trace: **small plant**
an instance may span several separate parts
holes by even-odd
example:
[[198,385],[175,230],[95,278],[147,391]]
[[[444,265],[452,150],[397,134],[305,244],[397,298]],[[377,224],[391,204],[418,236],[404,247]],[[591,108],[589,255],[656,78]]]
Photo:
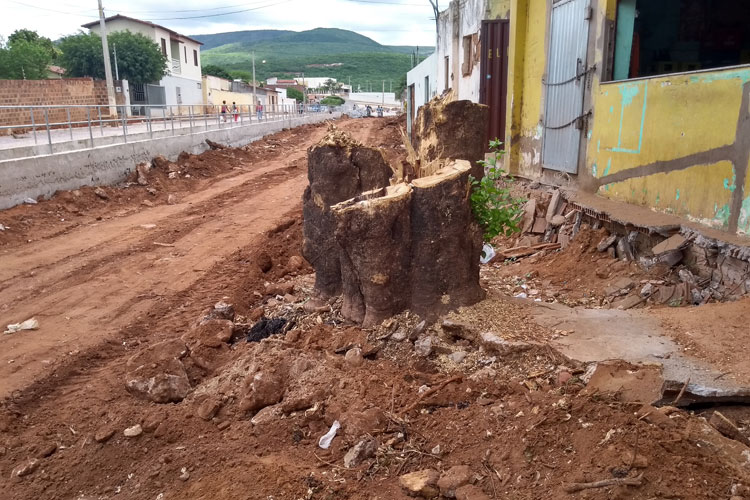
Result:
[[483,232],[484,241],[488,242],[500,234],[507,236],[519,231],[519,217],[522,211],[522,201],[512,197],[506,185],[512,182],[512,177],[503,177],[504,171],[496,164],[505,152],[502,148],[502,142],[495,138],[488,143],[493,156],[486,160],[481,160],[477,163],[482,165],[486,172],[482,179],[478,180],[470,176],[470,181],[472,186],[471,201],[473,213]]

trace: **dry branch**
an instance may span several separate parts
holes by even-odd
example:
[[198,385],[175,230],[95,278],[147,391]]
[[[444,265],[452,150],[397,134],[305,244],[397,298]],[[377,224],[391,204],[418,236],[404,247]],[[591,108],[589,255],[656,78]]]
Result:
[[456,375],[431,388],[419,395],[416,401],[409,406],[406,410],[407,413],[414,409],[421,404],[424,399],[438,392],[451,383],[456,382],[460,382],[464,379],[462,375]]
[[564,491],[567,493],[573,493],[584,490],[609,487],[614,486],[642,486],[642,474],[634,478],[617,478],[609,479],[586,483],[572,483],[564,487]]

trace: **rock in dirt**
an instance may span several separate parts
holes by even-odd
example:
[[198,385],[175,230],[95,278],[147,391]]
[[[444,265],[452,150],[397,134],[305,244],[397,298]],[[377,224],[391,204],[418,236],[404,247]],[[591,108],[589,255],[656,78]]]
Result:
[[393,333],[390,337],[391,340],[398,342],[405,341],[408,336],[406,331],[402,330],[397,330],[397,331]]
[[55,443],[50,443],[41,449],[39,455],[41,458],[45,458],[49,457],[54,454],[57,450],[59,446]]
[[460,363],[466,358],[467,354],[465,351],[455,351],[448,355],[448,358],[455,363]]
[[295,289],[294,283],[290,282],[283,282],[279,283],[269,283],[265,288],[265,294],[273,296],[282,296],[293,293]]
[[138,184],[144,186],[148,184],[148,180],[147,175],[150,165],[146,162],[141,162],[136,167],[136,178]]
[[42,463],[37,459],[31,459],[15,467],[11,473],[11,477],[18,478],[24,477],[29,475],[36,471]]
[[98,197],[103,200],[109,200],[109,196],[102,188],[98,187],[94,189],[94,194]]
[[427,498],[435,498],[439,496],[439,491],[437,484],[439,477],[439,473],[431,468],[405,474],[399,477],[399,484],[409,496]]
[[529,343],[517,341],[507,341],[496,335],[490,332],[485,332],[480,334],[480,342],[486,351],[497,352],[501,354],[507,354],[517,352],[522,352],[530,349],[534,346]]
[[123,436],[131,438],[140,436],[143,432],[143,430],[140,424],[137,424],[133,426],[128,428],[126,428],[123,432]]
[[409,333],[408,337],[410,341],[416,341],[425,329],[426,327],[426,321],[422,319]]
[[490,497],[482,491],[479,487],[472,485],[464,485],[456,490],[456,500],[490,500]]
[[223,301],[219,301],[209,310],[201,320],[203,322],[213,320],[223,320],[234,321],[235,317],[235,309],[233,305]]
[[104,443],[113,437],[116,432],[116,430],[112,428],[104,428],[97,431],[93,439],[98,443]]
[[305,265],[305,260],[300,255],[294,255],[289,258],[288,265],[288,269],[293,271],[297,271],[302,269]]
[[428,357],[432,352],[432,348],[433,340],[431,336],[425,336],[418,340],[414,343],[414,347],[415,353],[419,356],[424,357]]
[[362,354],[362,350],[358,347],[350,349],[346,352],[345,357],[345,361],[352,367],[358,367],[362,365],[364,361],[363,355]]
[[565,224],[566,222],[566,218],[562,215],[554,215],[550,221],[549,225],[552,227],[556,228],[561,226]]
[[609,285],[604,290],[605,295],[609,297],[614,295],[627,293],[629,291],[635,286],[635,282],[631,279],[626,277],[622,277],[615,280]]
[[443,473],[437,483],[437,485],[440,491],[440,494],[448,498],[455,498],[457,489],[469,483],[471,479],[472,475],[470,467],[465,465],[460,465],[452,467]]
[[217,348],[231,341],[234,329],[234,325],[233,321],[222,319],[204,321],[186,333],[181,338],[188,346],[192,348],[198,345],[201,345],[212,348]]
[[129,359],[126,365],[127,370],[125,383],[128,390],[134,394],[157,403],[179,402],[186,397],[191,388],[190,382],[181,360],[188,352],[185,343],[178,339],[174,339],[155,344],[138,352]]
[[471,341],[476,340],[476,335],[472,328],[467,324],[445,319],[441,324],[443,331],[455,339],[463,339]]
[[378,445],[377,441],[373,439],[366,439],[360,441],[345,454],[343,461],[346,468],[356,467],[365,460],[374,456],[376,451],[377,451]]
[[173,194],[169,194],[167,198],[167,204],[169,205],[173,205],[177,203],[178,201],[178,200],[177,196]]
[[268,253],[262,251],[257,255],[256,262],[261,271],[265,273],[269,272],[273,267],[273,263],[272,259]]
[[219,411],[221,409],[222,405],[221,401],[213,397],[209,397],[201,403],[196,413],[202,420],[209,421],[214,418]]
[[608,251],[606,250],[616,243],[618,237],[617,234],[612,234],[602,240],[597,246],[597,251],[602,253]]
[[270,371],[262,371],[247,377],[244,382],[243,397],[240,403],[240,408],[242,412],[254,414],[266,407],[280,402],[286,389],[285,378],[282,373]]
[[354,409],[349,409],[341,415],[340,420],[342,426],[343,434],[349,442],[355,442],[365,435],[376,435],[383,432],[388,424],[388,419],[385,414],[380,408],[374,407],[361,411]]

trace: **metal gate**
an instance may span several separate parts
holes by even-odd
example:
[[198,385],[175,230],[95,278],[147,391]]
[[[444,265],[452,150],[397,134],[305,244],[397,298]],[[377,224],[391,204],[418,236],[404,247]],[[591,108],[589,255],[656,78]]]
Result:
[[577,174],[578,159],[581,136],[584,125],[583,103],[587,77],[590,69],[586,66],[586,61],[589,30],[589,20],[591,16],[590,0],[556,0],[552,8],[551,26],[546,80],[544,83],[546,90],[542,160],[544,168]]
[[144,105],[155,106],[164,106],[166,102],[164,87],[150,84],[142,84],[130,83],[130,101],[133,114],[139,116],[145,116],[149,108]]
[[480,96],[480,103],[489,105],[488,141],[497,138],[505,142],[508,59],[509,33],[510,29],[509,20],[493,20],[491,21],[482,21],[481,31]]

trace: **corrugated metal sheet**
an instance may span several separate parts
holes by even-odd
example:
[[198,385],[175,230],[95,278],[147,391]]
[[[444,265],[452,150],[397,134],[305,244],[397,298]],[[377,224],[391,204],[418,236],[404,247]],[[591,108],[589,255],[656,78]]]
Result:
[[590,0],[562,0],[553,4],[552,13],[546,85],[545,114],[542,160],[545,168],[577,174],[577,162],[582,130],[578,128],[576,123],[583,112],[583,100],[587,71],[586,60],[589,26],[587,15]]

